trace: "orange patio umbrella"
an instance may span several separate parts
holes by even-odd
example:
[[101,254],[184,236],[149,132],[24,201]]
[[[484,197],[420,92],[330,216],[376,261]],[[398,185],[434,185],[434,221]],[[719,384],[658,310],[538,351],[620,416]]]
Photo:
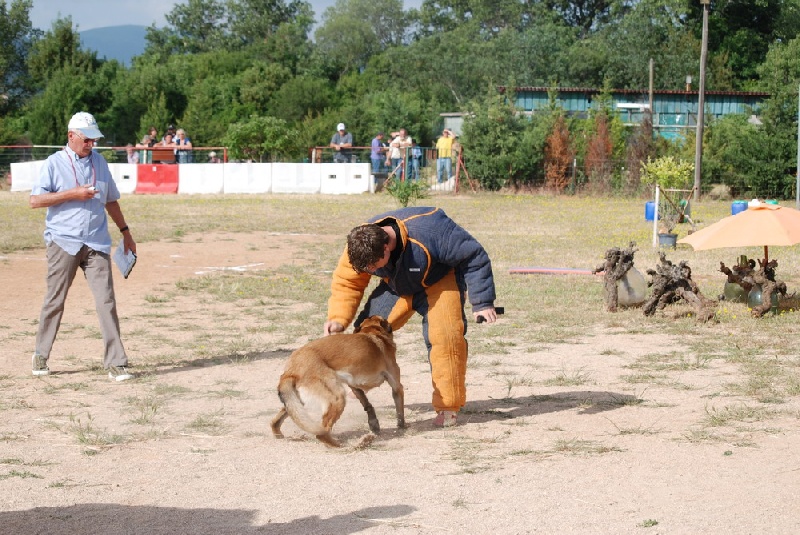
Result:
[[790,246],[800,243],[800,211],[790,208],[777,205],[751,201],[748,205],[748,209],[736,214],[724,218],[679,240],[678,243],[685,243],[690,245],[696,250],[753,246],[764,246],[764,261],[768,262],[768,246]]

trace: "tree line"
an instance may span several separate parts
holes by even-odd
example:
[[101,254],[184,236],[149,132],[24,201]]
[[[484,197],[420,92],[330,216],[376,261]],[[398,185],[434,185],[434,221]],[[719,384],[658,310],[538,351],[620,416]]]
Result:
[[[623,127],[606,102],[598,98],[589,118],[568,117],[556,103],[529,118],[510,107],[509,93],[497,89],[524,86],[642,89],[648,86],[648,62],[654,59],[656,89],[683,89],[687,74],[698,80],[703,8],[698,0],[424,0],[419,9],[404,9],[402,0],[340,0],[319,15],[303,0],[191,0],[177,5],[167,14],[165,27],[148,27],[145,51],[126,66],[81,47],[78,28],[69,17],[56,20],[46,31],[33,28],[29,16],[33,0],[0,1],[0,144],[61,144],[70,114],[83,109],[95,114],[107,136],[105,143],[118,146],[141,139],[149,126],[180,125],[197,145],[230,147],[233,158],[301,160],[310,146],[326,146],[337,123],[344,121],[359,146],[367,146],[375,133],[405,127],[422,146],[432,146],[442,126],[440,112],[464,112],[466,117],[461,141],[472,177],[489,189],[546,185],[559,191],[574,188],[627,193],[639,187],[637,169],[646,159],[669,155],[693,160],[694,140],[671,144],[655,138],[645,125],[636,129]],[[793,191],[797,127],[797,95],[800,78],[800,0],[711,0],[706,89],[770,92],[758,125],[739,115],[709,123],[705,131],[703,183],[726,183],[737,192],[789,197]],[[567,156],[580,164],[561,177]]]

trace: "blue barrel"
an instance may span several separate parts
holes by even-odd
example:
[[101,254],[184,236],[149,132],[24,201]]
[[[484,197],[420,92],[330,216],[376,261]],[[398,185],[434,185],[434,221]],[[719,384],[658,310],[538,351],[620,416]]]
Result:
[[655,217],[655,201],[649,201],[645,203],[645,221],[653,221]]
[[732,203],[731,208],[731,215],[735,215],[747,209],[748,205],[747,201],[736,200]]

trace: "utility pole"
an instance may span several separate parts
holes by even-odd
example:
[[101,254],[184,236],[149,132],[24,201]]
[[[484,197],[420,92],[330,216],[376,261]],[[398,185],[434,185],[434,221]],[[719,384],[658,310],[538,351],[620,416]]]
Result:
[[797,158],[796,185],[796,209],[800,210],[800,88],[798,91],[798,135]]
[[704,121],[704,101],[708,39],[708,19],[711,0],[700,0],[703,7],[703,19],[699,86],[699,91],[697,117],[696,144],[695,157],[694,200],[695,202],[699,201],[701,180]]
[[651,115],[651,123],[652,121],[654,101],[654,60],[650,57],[649,64],[649,112]]

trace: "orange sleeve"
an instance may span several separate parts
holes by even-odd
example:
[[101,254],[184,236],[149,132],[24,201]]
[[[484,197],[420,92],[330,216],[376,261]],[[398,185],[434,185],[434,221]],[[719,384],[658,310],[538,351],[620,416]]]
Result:
[[346,249],[345,249],[332,276],[331,287],[331,295],[328,301],[328,309],[327,320],[332,321],[337,321],[346,329],[354,319],[366,288],[369,284],[371,277],[370,273],[357,273],[350,264]]

